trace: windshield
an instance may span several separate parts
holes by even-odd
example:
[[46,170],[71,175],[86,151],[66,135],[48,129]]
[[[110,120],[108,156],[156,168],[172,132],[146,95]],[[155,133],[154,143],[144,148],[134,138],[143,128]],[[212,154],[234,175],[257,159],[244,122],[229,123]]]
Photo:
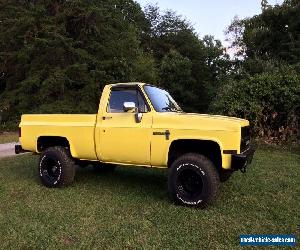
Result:
[[182,110],[179,106],[167,91],[164,90],[153,86],[147,85],[145,85],[144,88],[154,108],[157,112],[182,112]]

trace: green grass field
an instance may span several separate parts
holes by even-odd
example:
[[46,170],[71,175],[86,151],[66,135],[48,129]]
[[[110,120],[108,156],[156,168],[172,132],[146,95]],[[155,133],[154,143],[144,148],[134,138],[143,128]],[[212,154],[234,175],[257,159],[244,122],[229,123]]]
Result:
[[300,207],[300,156],[290,152],[264,148],[257,151],[252,166],[246,174],[238,172],[226,183],[221,186],[219,197],[213,206],[206,210],[199,210],[173,205],[168,198],[166,182],[166,172],[162,170],[157,170],[134,168],[118,168],[113,174],[97,174],[90,168],[78,169],[74,184],[68,188],[60,189],[47,189],[41,185],[37,176],[37,157],[28,155],[11,158],[0,159],[0,249],[35,249],[39,248],[60,249],[70,248],[127,249],[230,249],[239,248],[239,234],[297,234],[299,239]]
[[16,132],[2,132],[4,133],[0,133],[0,144],[5,143],[13,142],[17,142],[19,140],[18,133]]

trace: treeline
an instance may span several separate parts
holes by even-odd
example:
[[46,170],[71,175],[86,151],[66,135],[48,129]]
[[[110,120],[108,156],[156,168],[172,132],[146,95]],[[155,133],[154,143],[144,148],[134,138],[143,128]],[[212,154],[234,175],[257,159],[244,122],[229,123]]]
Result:
[[172,11],[161,11],[158,6],[147,6],[143,11],[139,4],[132,0],[91,0],[87,1],[79,0],[70,1],[64,0],[1,0],[0,7],[0,121],[3,130],[16,122],[22,113],[96,113],[102,88],[106,83],[140,81],[155,84],[167,88],[187,112],[208,112],[234,115],[250,119],[259,135],[282,140],[293,137],[297,134],[299,121],[299,104],[300,12],[299,1],[287,0],[280,6],[269,6],[266,1],[262,1],[263,13],[250,19],[241,20],[235,19],[228,30],[228,36],[232,38],[232,49],[237,52],[236,60],[231,60],[220,42],[211,36],[199,37],[192,26],[188,21]]
[[285,0],[282,5],[270,6],[266,0],[262,0],[262,14],[243,20],[235,19],[230,26],[227,31],[229,39],[231,38],[232,48],[236,53],[237,59],[233,63],[232,71],[227,73],[228,79],[218,93],[216,100],[211,106],[214,111],[246,118],[250,120],[257,134],[272,142],[285,141],[292,139],[299,139],[300,95],[300,0]]

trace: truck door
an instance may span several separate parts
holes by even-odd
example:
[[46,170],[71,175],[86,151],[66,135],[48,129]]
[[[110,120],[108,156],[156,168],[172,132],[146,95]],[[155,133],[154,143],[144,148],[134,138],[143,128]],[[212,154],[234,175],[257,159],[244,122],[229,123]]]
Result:
[[[130,86],[120,87],[116,86],[111,89],[110,97],[108,99],[108,104],[106,110],[102,114],[102,119],[100,123],[100,133],[95,133],[100,136],[99,140],[98,156],[101,161],[117,163],[125,163],[141,165],[150,165],[150,142],[151,138],[152,116],[150,109],[145,99],[144,95],[138,86],[128,87]],[[136,113],[134,110],[128,111],[124,111],[124,102],[134,104],[140,115],[141,121],[137,121]]]

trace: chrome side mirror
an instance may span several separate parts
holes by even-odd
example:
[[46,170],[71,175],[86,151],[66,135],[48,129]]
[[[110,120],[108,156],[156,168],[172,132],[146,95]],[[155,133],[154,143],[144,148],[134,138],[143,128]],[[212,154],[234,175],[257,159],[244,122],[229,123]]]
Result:
[[124,102],[123,107],[124,112],[130,112],[128,111],[134,112],[136,109],[135,103],[133,102]]
[[124,102],[123,107],[124,112],[130,112],[135,113],[135,117],[136,123],[140,123],[142,120],[143,114],[139,112],[137,107],[136,107],[134,102]]
[[135,115],[136,123],[140,123],[142,121],[143,115],[142,113],[136,112]]

